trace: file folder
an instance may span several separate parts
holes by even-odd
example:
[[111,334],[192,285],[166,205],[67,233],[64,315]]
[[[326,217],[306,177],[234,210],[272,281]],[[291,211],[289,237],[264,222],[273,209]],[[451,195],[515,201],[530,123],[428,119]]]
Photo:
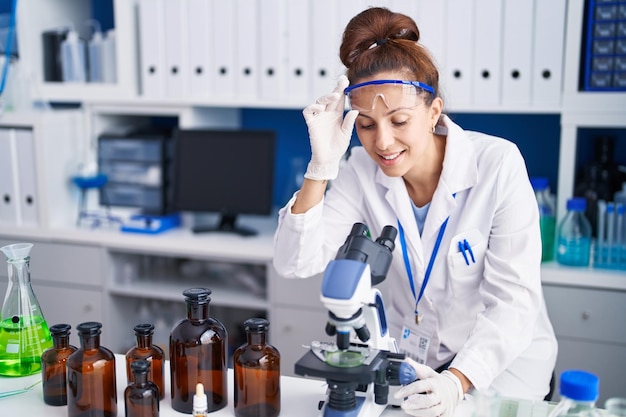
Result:
[[206,23],[211,19],[211,5],[210,0],[187,0],[188,39],[186,49],[187,50],[188,64],[189,91],[191,97],[202,98],[209,98],[211,94],[211,82],[210,77],[212,49],[210,26]]
[[141,95],[145,97],[156,98],[164,97],[165,91],[164,37],[165,33],[163,26],[163,0],[139,0],[138,5],[139,39],[139,50],[141,70],[140,74],[141,78]]
[[259,76],[258,72],[259,38],[258,9],[264,7],[258,5],[260,0],[236,0],[236,15],[238,20],[237,25],[238,27],[236,41],[236,97],[240,100],[256,100],[258,97],[258,92]]
[[210,20],[210,24],[212,31],[210,40],[213,47],[213,67],[210,74],[214,88],[214,95],[216,99],[230,99],[234,98],[236,89],[235,66],[235,57],[236,37],[238,28],[235,11],[235,2],[231,1],[215,0],[211,0],[212,6],[212,15]]
[[551,0],[549,1],[536,1],[534,15],[534,32],[531,90],[531,100],[533,105],[552,106],[558,107],[561,103],[562,87],[562,73],[565,30],[565,22],[567,10],[567,0]]
[[474,3],[473,17],[475,31],[473,64],[474,62],[473,81],[473,103],[477,105],[492,106],[499,105],[501,96],[500,92],[502,59],[502,0],[479,0]]
[[287,17],[287,71],[286,78],[290,101],[308,102],[312,99],[311,84],[312,80],[310,58],[310,43],[313,32],[311,27],[310,10],[311,2],[316,0],[303,0],[299,1],[290,1],[286,3]]
[[187,46],[187,11],[188,9],[187,0],[164,0],[162,4],[163,10],[163,20],[160,26],[165,35],[163,36],[164,42],[165,82],[165,92],[167,97],[176,97],[176,98],[188,96],[189,76]]
[[259,10],[259,25],[257,35],[260,41],[259,48],[259,97],[264,100],[279,100],[286,97],[286,86],[284,80],[286,76],[286,16],[284,4],[284,0],[263,0],[263,6]]
[[444,51],[446,34],[445,25],[445,1],[419,0],[417,3],[417,15],[415,19],[420,31],[420,43],[425,46],[440,68],[445,67]]
[[534,15],[534,1],[504,0],[503,13],[503,22],[504,26],[502,52],[502,105],[526,106],[530,105],[531,87],[531,66],[533,37],[528,28],[532,28]]
[[342,31],[339,21],[338,13],[337,2],[333,0],[314,0],[311,4],[311,14],[312,26],[314,29],[324,27],[326,29],[315,34],[312,40],[312,60],[311,64],[312,84],[312,96],[319,97],[332,91],[336,86],[337,81],[340,75],[345,71],[339,57],[339,50],[341,41]]
[[467,108],[472,104],[473,69],[474,22],[471,18],[475,0],[447,0],[448,7],[446,27],[447,29],[445,66],[442,66],[440,71],[443,91],[447,107],[452,108]]
[[15,129],[16,156],[18,181],[19,186],[17,195],[19,215],[19,224],[24,227],[35,227],[39,225],[39,195],[37,189],[37,165],[35,161],[34,135],[32,129]]
[[17,226],[19,221],[19,202],[17,197],[18,189],[17,167],[16,163],[15,134],[13,129],[9,128],[0,128],[0,226]]

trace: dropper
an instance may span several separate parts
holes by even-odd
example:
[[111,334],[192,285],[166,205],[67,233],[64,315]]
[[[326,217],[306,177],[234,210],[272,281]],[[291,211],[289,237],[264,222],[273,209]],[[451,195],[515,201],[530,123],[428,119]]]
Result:
[[193,405],[192,416],[197,417],[206,417],[208,414],[208,406],[207,397],[204,391],[203,383],[197,383],[196,388],[196,392],[193,398]]

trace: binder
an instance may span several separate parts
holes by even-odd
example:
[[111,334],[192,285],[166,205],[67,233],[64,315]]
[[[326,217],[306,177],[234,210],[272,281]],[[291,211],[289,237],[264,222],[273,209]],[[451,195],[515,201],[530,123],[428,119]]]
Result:
[[473,78],[473,85],[474,105],[493,106],[500,104],[502,56],[502,0],[481,0],[474,3],[473,17],[475,32],[473,47],[474,52],[473,61],[474,65]]
[[145,97],[156,98],[164,97],[165,92],[165,74],[164,51],[164,41],[165,31],[163,27],[163,0],[139,0],[138,5],[139,37],[139,51],[141,66],[141,95]]
[[210,74],[214,88],[214,95],[217,100],[230,99],[234,98],[236,89],[235,66],[235,52],[237,31],[239,27],[237,23],[235,11],[235,2],[231,1],[215,0],[211,0],[211,15],[210,24],[212,31],[209,41],[212,43],[213,49],[212,61],[213,65]]
[[236,15],[238,20],[237,24],[236,49],[236,96],[238,100],[256,100],[258,97],[258,83],[259,85],[258,62],[259,49],[258,40],[259,27],[258,20],[258,9],[265,7],[257,5],[260,0],[236,0]]
[[311,73],[310,54],[310,50],[309,46],[313,32],[311,27],[310,10],[311,1],[316,0],[304,0],[300,1],[290,1],[286,3],[287,19],[287,65],[286,84],[290,99],[299,103],[299,101],[308,103],[312,99],[311,84],[312,78]]
[[19,202],[17,196],[18,190],[18,186],[15,143],[15,134],[13,129],[7,128],[0,128],[0,226],[17,226],[19,221]]
[[475,0],[447,0],[448,8],[446,26],[448,35],[446,39],[445,54],[445,66],[440,67],[441,82],[446,106],[453,109],[458,108],[468,108],[472,102],[473,66],[474,22],[471,18]]
[[17,198],[19,202],[18,207],[20,211],[19,217],[21,226],[26,227],[35,227],[39,225],[39,195],[37,191],[37,181],[36,177],[37,169],[35,161],[34,137],[32,129],[15,129],[16,156],[18,180],[18,193]]
[[528,106],[530,102],[531,88],[531,67],[533,36],[528,33],[533,24],[534,1],[504,0],[503,13],[503,22],[504,26],[502,52],[502,105]]
[[416,22],[420,31],[420,43],[425,46],[440,68],[445,67],[444,51],[446,35],[445,24],[445,1],[419,0],[417,3],[417,15],[414,19]]
[[312,75],[312,96],[318,97],[331,92],[336,86],[337,81],[339,77],[345,70],[339,58],[339,50],[341,41],[342,31],[339,21],[337,2],[333,0],[315,0],[311,2],[311,16],[313,31],[317,28],[326,28],[316,33],[312,40],[312,58],[310,71]]
[[286,97],[286,93],[285,82],[280,82],[286,77],[286,44],[285,40],[286,32],[285,0],[263,0],[263,7],[259,7],[259,26],[257,29],[257,35],[260,41],[259,46],[259,98],[266,100],[279,100]]
[[210,77],[212,49],[210,28],[207,22],[211,17],[211,7],[210,0],[187,0],[187,18],[188,26],[186,51],[188,60],[187,73],[189,81],[189,92],[191,97],[202,98],[209,98],[212,91],[211,81]]
[[561,94],[562,74],[565,28],[565,22],[567,11],[567,0],[552,0],[550,1],[536,1],[534,13],[534,34],[531,85],[531,101],[533,105],[552,106],[558,107],[561,102]]
[[166,97],[184,97],[188,95],[189,78],[187,46],[187,32],[186,28],[188,27],[186,10],[188,10],[187,0],[164,0],[162,4],[163,8],[163,21],[161,26],[165,34],[164,38],[165,85]]

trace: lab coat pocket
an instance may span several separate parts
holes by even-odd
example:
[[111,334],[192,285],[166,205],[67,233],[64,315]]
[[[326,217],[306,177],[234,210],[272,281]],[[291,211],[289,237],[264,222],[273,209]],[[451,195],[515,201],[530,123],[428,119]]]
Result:
[[484,261],[487,245],[487,239],[479,230],[475,229],[470,230],[456,235],[451,239],[447,261],[450,272],[449,277],[449,284],[452,292],[455,297],[462,297],[470,293],[476,292],[483,275],[484,265]]

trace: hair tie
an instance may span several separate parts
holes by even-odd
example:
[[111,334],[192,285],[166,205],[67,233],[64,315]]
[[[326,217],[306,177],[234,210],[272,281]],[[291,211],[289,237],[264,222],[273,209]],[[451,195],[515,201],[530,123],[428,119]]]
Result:
[[387,38],[383,38],[378,40],[374,43],[370,45],[368,49],[371,49],[377,46],[379,46],[388,42],[388,40]]

